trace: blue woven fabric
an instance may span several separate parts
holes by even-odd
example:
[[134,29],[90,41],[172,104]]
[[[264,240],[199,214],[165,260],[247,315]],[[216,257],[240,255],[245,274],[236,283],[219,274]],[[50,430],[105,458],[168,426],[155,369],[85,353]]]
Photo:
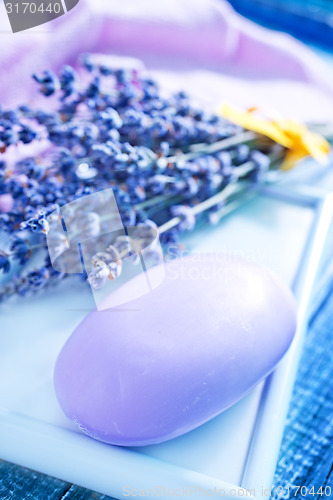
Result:
[[331,0],[229,0],[232,6],[241,14],[261,24],[274,29],[285,31],[305,41],[317,44],[331,50],[333,42],[333,29],[332,25],[333,3]]
[[[324,268],[324,273],[318,283],[313,299],[313,309],[310,318],[309,327],[294,389],[274,480],[274,486],[272,492],[272,499],[311,498],[333,498],[333,267],[327,262]],[[321,495],[325,487],[327,495]],[[296,489],[303,486],[303,490]],[[329,243],[328,248],[333,248]]]

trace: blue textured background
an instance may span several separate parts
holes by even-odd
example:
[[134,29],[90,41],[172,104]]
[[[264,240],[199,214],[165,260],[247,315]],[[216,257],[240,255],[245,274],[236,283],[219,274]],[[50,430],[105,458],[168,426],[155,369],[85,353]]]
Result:
[[286,31],[291,34],[307,42],[313,43],[331,50],[333,46],[333,4],[332,0],[229,0],[232,6],[239,12],[245,16],[270,28]]

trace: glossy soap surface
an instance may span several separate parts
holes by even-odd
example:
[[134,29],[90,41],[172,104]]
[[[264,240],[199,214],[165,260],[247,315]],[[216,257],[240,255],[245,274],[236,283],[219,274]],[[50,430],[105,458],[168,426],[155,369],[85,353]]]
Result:
[[[138,446],[162,442],[188,432],[209,420],[237,401],[273,369],[290,345],[296,328],[296,313],[294,299],[288,288],[276,277],[267,270],[253,263],[226,255],[208,255],[202,254],[172,261],[165,265],[166,276],[163,283],[150,293],[117,308],[91,312],[76,329],[63,348],[57,360],[54,378],[56,393],[63,411],[88,435],[104,442],[128,446]],[[138,287],[138,278],[134,278],[127,286]],[[121,288],[113,293],[125,294]]]

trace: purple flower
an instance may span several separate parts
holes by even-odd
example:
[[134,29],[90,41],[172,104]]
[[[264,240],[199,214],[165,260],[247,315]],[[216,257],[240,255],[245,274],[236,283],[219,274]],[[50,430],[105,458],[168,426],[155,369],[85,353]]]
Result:
[[8,255],[2,252],[0,252],[0,271],[3,271],[5,274],[9,272],[11,267],[10,261]]

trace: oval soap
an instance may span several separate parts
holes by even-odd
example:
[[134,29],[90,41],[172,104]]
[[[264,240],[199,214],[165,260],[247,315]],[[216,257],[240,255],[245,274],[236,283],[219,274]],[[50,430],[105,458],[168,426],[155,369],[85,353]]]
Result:
[[[114,309],[91,312],[76,329],[64,346],[57,360],[54,378],[56,394],[63,411],[87,434],[96,439],[117,445],[136,446],[157,443],[176,437],[194,429],[217,415],[241,398],[262,379],[270,373],[289,347],[296,329],[296,311],[294,298],[286,285],[269,271],[256,264],[226,255],[210,255],[204,254],[174,260],[165,265],[165,281],[151,292]],[[125,286],[138,287],[137,277]],[[125,293],[121,288],[112,293]],[[159,272],[157,267],[149,272]]]

